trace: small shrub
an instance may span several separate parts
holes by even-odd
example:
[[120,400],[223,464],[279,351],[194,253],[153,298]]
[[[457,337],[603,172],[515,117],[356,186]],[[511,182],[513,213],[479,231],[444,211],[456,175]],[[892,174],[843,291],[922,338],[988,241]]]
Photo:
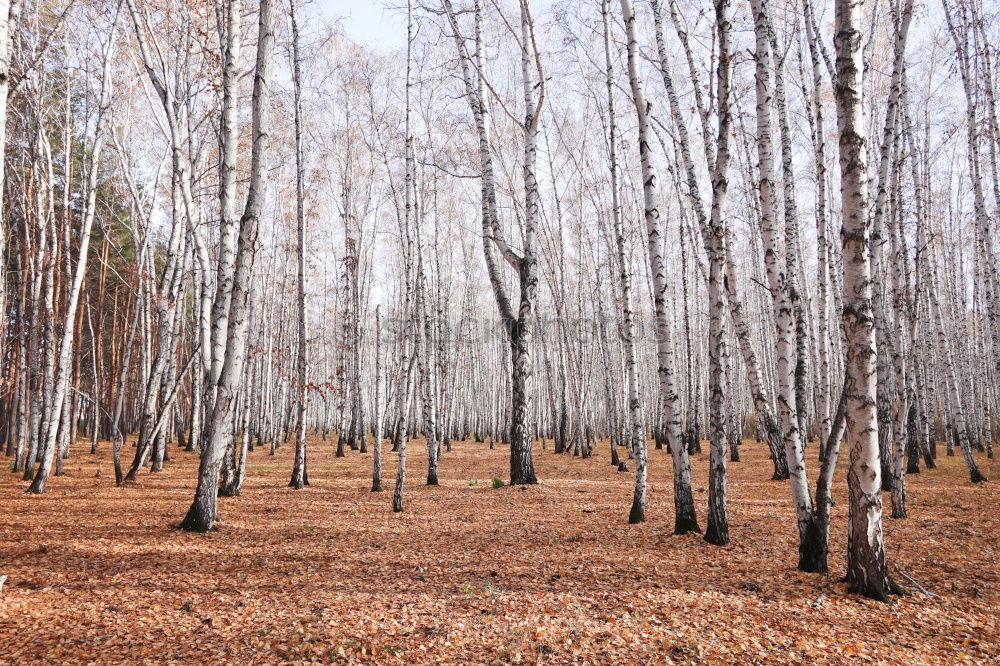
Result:
[[505,485],[503,480],[497,476],[492,479],[492,487],[495,489],[501,488]]

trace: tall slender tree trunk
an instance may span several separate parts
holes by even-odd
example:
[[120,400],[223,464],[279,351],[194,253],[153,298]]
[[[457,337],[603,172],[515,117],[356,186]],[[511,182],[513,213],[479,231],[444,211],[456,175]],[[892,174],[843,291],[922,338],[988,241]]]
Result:
[[404,144],[405,156],[404,193],[404,214],[401,233],[403,260],[404,286],[403,307],[398,317],[404,328],[402,339],[400,365],[402,373],[401,384],[397,389],[397,419],[393,433],[394,441],[393,450],[398,452],[397,471],[392,498],[392,510],[396,513],[404,511],[404,495],[408,430],[407,420],[411,403],[412,377],[417,348],[410,349],[410,341],[418,321],[411,320],[412,258],[411,223],[416,216],[414,209],[417,203],[415,176],[414,141],[411,129],[411,114],[413,42],[414,38],[412,8],[412,0],[407,0],[407,48],[405,98]]
[[[635,339],[636,324],[634,320],[631,275],[621,210],[617,153],[618,136],[614,95],[614,73],[610,45],[609,0],[602,0],[602,18],[606,71],[607,102],[609,119],[608,128],[608,143],[610,167],[613,227],[621,293],[622,329],[622,341],[625,354],[627,417],[626,433],[628,450],[643,451],[643,463],[641,473],[637,462],[635,487],[629,523],[638,523],[644,521],[646,501],[646,442],[639,395]],[[617,458],[617,451],[612,444],[612,457]]]
[[[649,111],[638,69],[638,45],[635,28],[635,18],[631,0],[620,0],[626,33],[628,60],[628,74],[639,127],[639,146],[643,188],[644,215],[650,271],[652,276],[660,392],[666,409],[665,424],[674,467],[675,533],[700,532],[695,512],[692,492],[690,463],[687,450],[681,441],[679,399],[675,386],[674,363],[666,299],[667,284],[663,253],[663,234],[658,201],[658,178],[652,155],[652,135],[650,127]],[[645,466],[645,450],[641,454]],[[645,437],[641,445],[645,449]],[[637,480],[637,492],[641,486]]]
[[[796,288],[795,261],[797,231],[787,228],[798,224],[794,214],[794,203],[787,200],[791,196],[786,192],[785,213],[789,218],[783,235],[778,227],[776,210],[777,198],[774,188],[774,150],[771,117],[772,92],[770,82],[772,64],[770,19],[766,0],[751,0],[755,34],[757,142],[761,228],[765,254],[765,266],[774,307],[776,328],[775,367],[778,395],[779,417],[797,523],[799,542],[799,569],[806,571],[820,571],[821,566],[817,559],[817,535],[802,446],[795,377],[798,352],[795,342],[796,332],[796,309],[793,296]],[[790,186],[790,138],[782,126],[781,134],[785,185]],[[784,104],[783,79],[777,70],[775,91],[779,106]]]
[[876,347],[872,303],[871,262],[870,250],[871,220],[868,216],[868,179],[862,92],[863,65],[861,44],[862,0],[835,0],[836,100],[839,134],[839,160],[841,176],[844,311],[843,322],[846,345],[846,372],[845,385],[847,438],[849,446],[848,490],[849,509],[847,578],[850,591],[885,602],[891,590],[883,536],[881,487],[876,408]]
[[235,400],[237,387],[242,378],[249,321],[251,281],[259,226],[266,186],[265,180],[271,136],[270,108],[275,12],[274,0],[260,0],[257,52],[252,102],[253,114],[253,127],[250,186],[240,226],[229,318],[225,358],[219,379],[204,451],[201,458],[195,498],[181,525],[184,530],[205,532],[213,528],[217,517],[216,510],[220,467],[228,445],[234,435]]
[[[779,426],[761,376],[760,364],[751,343],[751,328],[736,291],[737,279],[734,259],[726,246],[725,257],[725,275],[722,282],[734,327],[738,346],[745,366],[755,410],[766,431],[766,440],[772,457],[774,481],[788,479],[788,470]],[[659,66],[677,133],[684,171],[686,185],[703,237],[711,237],[709,216],[705,212],[700,192],[688,134],[687,123],[681,111],[680,103],[670,71],[658,0],[652,0]],[[692,418],[693,423],[689,423],[690,439],[697,439],[699,435],[697,401],[696,397]],[[706,144],[706,161],[710,169],[716,169],[717,158],[709,140]],[[688,345],[689,362],[693,353]],[[688,292],[685,288],[685,306]],[[696,95],[700,94],[696,87]]]
[[57,439],[60,416],[65,404],[73,367],[72,353],[75,347],[75,321],[83,282],[87,272],[91,231],[96,214],[96,199],[99,182],[98,169],[106,136],[107,113],[110,105],[112,84],[111,65],[116,43],[115,28],[117,21],[117,12],[106,42],[103,46],[103,64],[94,139],[87,168],[84,211],[81,225],[79,251],[68,294],[64,325],[58,352],[58,360],[47,427],[44,437],[44,455],[27,492],[35,494],[44,493],[48,479],[58,447]]
[[[0,0],[0,220],[5,219],[6,209],[4,205],[6,164],[6,149],[7,141],[6,128],[8,100],[10,87],[12,41],[17,29],[17,25],[20,14],[21,0]],[[0,270],[0,359],[6,358],[7,324],[7,296],[6,265],[2,264],[3,270]],[[6,230],[4,225],[0,223],[0,261],[5,261],[7,250]]]
[[376,319],[374,335],[375,343],[375,381],[374,396],[373,455],[372,492],[382,492],[382,454],[383,422],[382,382],[383,362],[381,346],[382,328],[380,306],[376,306]]
[[705,540],[716,545],[729,544],[727,496],[728,479],[725,392],[725,370],[728,365],[728,351],[724,330],[725,293],[726,233],[723,212],[728,185],[729,139],[731,119],[730,104],[730,85],[731,59],[729,35],[731,26],[727,14],[729,0],[715,0],[715,20],[718,53],[716,102],[718,106],[719,127],[714,164],[712,170],[712,207],[705,242],[709,260],[709,408],[711,427],[708,516]]
[[300,40],[296,9],[297,0],[289,0],[289,14],[292,33],[292,43],[296,172],[297,284],[297,329],[296,386],[297,396],[295,453],[292,474],[289,486],[299,490],[308,485],[306,430],[307,368],[306,304],[305,289],[306,242],[305,235],[304,188],[305,173],[303,147],[303,128],[301,90]]
[[203,398],[206,420],[204,426],[207,431],[213,408],[219,380],[226,353],[237,246],[240,223],[236,213],[237,201],[237,154],[239,142],[238,119],[239,87],[240,73],[239,68],[242,46],[241,16],[242,0],[223,0],[218,7],[218,25],[222,50],[222,100],[220,124],[220,166],[219,189],[220,217],[220,244],[214,296],[211,308],[210,344],[207,355],[211,362],[206,369]]
[[544,98],[545,83],[535,42],[534,27],[527,0],[520,0],[522,85],[525,114],[523,126],[525,136],[522,168],[525,201],[523,249],[520,257],[514,256],[511,250],[501,243],[501,252],[516,269],[519,277],[520,296],[516,322],[511,326],[512,374],[512,422],[510,448],[510,485],[537,484],[532,457],[534,430],[532,412],[534,408],[533,365],[532,353],[538,278],[536,248],[540,209],[539,189],[536,175],[538,129]]

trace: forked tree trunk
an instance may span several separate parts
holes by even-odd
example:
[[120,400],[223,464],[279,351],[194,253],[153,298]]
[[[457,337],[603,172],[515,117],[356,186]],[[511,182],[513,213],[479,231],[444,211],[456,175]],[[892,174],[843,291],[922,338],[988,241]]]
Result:
[[496,234],[493,239],[501,247],[501,254],[517,269],[520,286],[520,296],[516,322],[511,329],[512,365],[512,422],[510,448],[510,485],[528,485],[537,483],[532,456],[534,429],[532,414],[534,408],[533,367],[532,353],[538,278],[536,248],[540,209],[540,194],[536,175],[538,130],[544,97],[545,83],[535,42],[534,27],[527,0],[520,2],[521,32],[521,70],[525,116],[523,125],[525,136],[522,168],[525,198],[523,247],[521,257],[516,256]]
[[[482,183],[482,210],[484,255],[488,274],[502,322],[507,331],[512,353],[511,391],[510,468],[512,485],[537,483],[531,452],[533,433],[530,417],[533,408],[531,343],[538,277],[537,259],[535,247],[540,210],[536,174],[538,122],[543,105],[545,84],[534,34],[534,28],[527,0],[520,2],[521,30],[521,60],[523,95],[525,103],[523,176],[525,201],[523,231],[523,256],[512,251],[503,237],[499,217],[490,133],[489,106],[484,91],[486,87],[484,71],[486,61],[483,34],[483,0],[474,0],[475,52],[470,54],[459,29],[455,11],[450,0],[441,0],[457,47],[467,97],[477,129]],[[515,313],[500,275],[498,254],[513,267],[517,274],[520,291],[519,308]],[[532,70],[538,70],[537,82],[533,82]]]

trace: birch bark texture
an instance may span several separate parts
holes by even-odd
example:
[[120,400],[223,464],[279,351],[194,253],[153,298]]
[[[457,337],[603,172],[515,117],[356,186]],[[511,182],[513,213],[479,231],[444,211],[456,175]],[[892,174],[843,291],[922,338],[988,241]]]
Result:
[[[640,163],[642,178],[644,217],[650,271],[652,278],[659,386],[666,413],[664,417],[674,470],[675,533],[700,532],[695,512],[691,484],[691,471],[689,455],[681,440],[679,397],[675,384],[675,375],[671,335],[667,309],[667,284],[663,253],[663,231],[659,208],[658,177],[652,154],[652,135],[649,116],[650,106],[646,99],[638,67],[639,50],[635,27],[636,20],[631,0],[619,0],[625,26],[628,61],[628,72],[633,104],[638,122]],[[646,495],[646,454],[644,438],[639,453],[636,457],[636,488],[630,522],[641,522],[644,518]],[[641,513],[637,512],[637,504],[641,509]]]
[[201,457],[195,499],[180,526],[185,530],[202,532],[211,531],[217,518],[217,501],[220,469],[229,443],[235,435],[234,426],[237,387],[243,375],[243,368],[246,357],[246,341],[249,324],[251,281],[257,247],[260,219],[263,211],[271,135],[270,107],[276,6],[273,0],[261,0],[259,9],[257,51],[252,98],[252,139],[250,181],[245,207],[240,222],[234,277],[227,328],[227,341],[223,365],[220,373],[204,450]]
[[293,469],[289,486],[300,490],[309,484],[307,465],[306,419],[308,358],[307,353],[306,294],[305,274],[306,262],[305,205],[305,177],[302,106],[302,83],[299,28],[296,11],[297,0],[289,0],[289,17],[292,34],[292,55],[294,110],[296,221],[297,255],[297,303],[296,410],[296,437]]
[[849,504],[847,579],[850,591],[885,602],[891,590],[884,544],[876,398],[876,344],[873,318],[870,245],[872,225],[867,209],[869,203],[866,138],[862,97],[864,68],[862,56],[862,0],[836,0],[834,45],[836,54],[835,96],[839,134],[839,163],[841,182],[843,269],[843,325],[846,344],[845,411],[849,457],[847,475]]

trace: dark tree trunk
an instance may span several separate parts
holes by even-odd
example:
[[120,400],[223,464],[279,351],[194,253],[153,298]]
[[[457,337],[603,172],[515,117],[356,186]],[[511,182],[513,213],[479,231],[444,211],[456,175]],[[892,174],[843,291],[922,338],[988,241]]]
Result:
[[305,438],[296,438],[296,442],[293,467],[291,479],[288,485],[295,489],[300,490],[309,485],[307,470],[306,445]]
[[920,456],[917,429],[917,407],[911,399],[907,417],[907,463],[906,474],[916,474],[920,473]]
[[512,373],[512,411],[513,419],[510,449],[510,485],[525,485],[536,484],[537,480],[533,466],[530,420],[530,403],[529,384],[531,376],[531,361],[527,347],[531,335],[522,324],[511,331],[513,368]]

